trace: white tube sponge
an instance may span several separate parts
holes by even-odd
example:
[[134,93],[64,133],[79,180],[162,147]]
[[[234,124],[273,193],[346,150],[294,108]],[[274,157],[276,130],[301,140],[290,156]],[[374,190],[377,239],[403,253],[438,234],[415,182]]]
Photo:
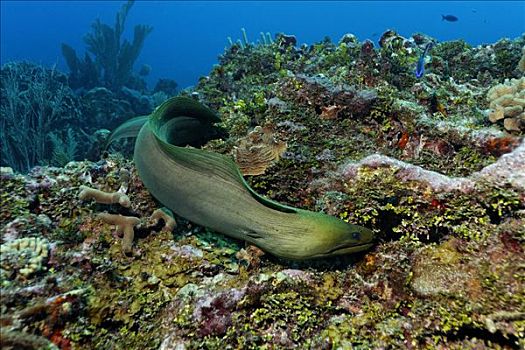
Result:
[[81,191],[79,195],[79,199],[84,200],[94,199],[97,203],[106,204],[111,204],[118,203],[122,206],[126,208],[130,207],[131,203],[129,198],[126,194],[119,192],[105,192],[85,186],[80,186]]
[[115,214],[110,214],[105,212],[97,214],[97,218],[108,224],[112,225],[116,225],[117,232],[123,234],[122,245],[122,249],[125,254],[128,254],[132,252],[132,247],[134,236],[134,227],[140,223],[140,219],[136,217],[132,217]]

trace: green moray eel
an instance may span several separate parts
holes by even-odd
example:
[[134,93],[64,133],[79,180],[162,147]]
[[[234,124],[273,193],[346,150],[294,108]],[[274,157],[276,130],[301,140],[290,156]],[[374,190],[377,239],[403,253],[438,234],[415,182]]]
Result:
[[246,241],[276,256],[296,260],[334,256],[362,251],[371,247],[374,238],[371,230],[360,226],[353,225],[326,214],[304,210],[280,204],[255,193],[245,181],[234,161],[227,156],[199,149],[179,146],[188,144],[208,134],[218,117],[209,109],[193,99],[186,97],[174,97],[163,103],[149,116],[137,117],[123,124],[112,133],[108,142],[124,137],[136,136],[134,159],[139,176],[152,195],[173,212],[195,223],[232,237]]

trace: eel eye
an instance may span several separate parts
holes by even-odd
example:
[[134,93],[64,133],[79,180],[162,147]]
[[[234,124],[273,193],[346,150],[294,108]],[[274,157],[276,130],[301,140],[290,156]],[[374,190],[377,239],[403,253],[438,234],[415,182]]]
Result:
[[352,238],[356,240],[360,240],[361,236],[359,232],[355,232],[353,233],[352,234]]

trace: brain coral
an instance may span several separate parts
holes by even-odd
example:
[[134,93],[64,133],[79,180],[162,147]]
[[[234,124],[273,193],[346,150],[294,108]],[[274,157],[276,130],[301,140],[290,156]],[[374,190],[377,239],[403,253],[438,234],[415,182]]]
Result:
[[35,237],[24,237],[26,238],[17,239],[7,243],[0,245],[0,277],[4,277],[12,276],[13,273],[18,273],[26,277],[41,270],[46,269],[43,265],[48,258],[49,244],[47,240]]
[[525,106],[525,77],[517,79],[506,80],[505,83],[494,86],[487,92],[487,99],[490,104],[489,120],[494,123],[503,120],[503,124],[506,130],[511,131],[525,131],[525,114],[524,110]]

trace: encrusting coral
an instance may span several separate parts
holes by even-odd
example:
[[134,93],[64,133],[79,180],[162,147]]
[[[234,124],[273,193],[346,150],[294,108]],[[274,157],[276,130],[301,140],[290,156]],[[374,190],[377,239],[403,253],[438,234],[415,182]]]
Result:
[[390,166],[396,169],[395,177],[403,182],[414,181],[425,184],[435,192],[449,192],[458,191],[465,192],[472,191],[476,183],[481,181],[500,185],[509,185],[521,191],[525,191],[525,141],[509,153],[504,155],[496,162],[474,173],[467,177],[450,177],[434,171],[430,171],[418,166],[385,156],[376,154],[366,157],[356,163],[351,163],[342,167],[341,174],[348,178],[352,178],[363,167],[377,168]]
[[286,143],[282,141],[277,141],[270,129],[258,126],[245,137],[239,140],[239,145],[234,148],[234,157],[243,175],[257,175],[264,174],[267,168],[278,161],[286,149]]
[[18,331],[9,331],[2,328],[0,331],[0,343],[3,349],[9,350],[12,349],[41,349],[58,350],[59,348],[53,344],[50,340],[44,337],[24,332]]
[[94,199],[97,203],[106,204],[115,204],[117,203],[126,208],[129,208],[131,204],[129,197],[125,194],[120,192],[106,192],[81,185],[80,188],[81,191],[79,195],[79,199],[83,200],[87,200]]
[[489,120],[494,123],[503,120],[503,124],[506,130],[511,131],[525,131],[525,77],[518,79],[505,80],[505,83],[496,85],[489,90],[487,94],[487,99],[490,104]]

